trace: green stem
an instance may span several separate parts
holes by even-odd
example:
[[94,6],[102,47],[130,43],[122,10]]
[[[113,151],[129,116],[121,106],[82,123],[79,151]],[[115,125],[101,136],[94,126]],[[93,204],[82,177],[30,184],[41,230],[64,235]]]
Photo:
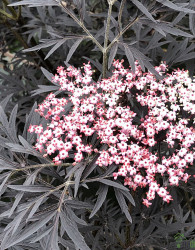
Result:
[[11,13],[14,18],[16,19],[18,14],[17,13],[14,9],[13,7],[7,5],[11,4],[6,0],[2,0],[5,5]]
[[0,10],[0,14],[1,14],[8,18],[12,20],[16,20],[12,15],[1,9]]

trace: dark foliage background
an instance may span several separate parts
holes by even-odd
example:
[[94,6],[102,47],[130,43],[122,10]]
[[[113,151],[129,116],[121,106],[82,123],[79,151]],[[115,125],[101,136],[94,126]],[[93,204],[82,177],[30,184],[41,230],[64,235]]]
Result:
[[[13,0],[1,0],[0,5],[0,49],[1,57],[0,80],[0,206],[0,232],[1,250],[70,249],[166,249],[175,248],[174,235],[179,232],[185,235],[186,242],[195,238],[195,218],[194,209],[195,185],[192,177],[187,184],[170,188],[174,199],[170,204],[163,203],[161,199],[156,198],[150,208],[146,208],[141,202],[145,191],[140,189],[134,193],[125,188],[120,180],[113,181],[112,174],[117,167],[113,165],[107,169],[96,167],[95,158],[90,162],[84,162],[73,167],[71,157],[65,161],[67,166],[53,166],[51,159],[45,158],[33,148],[36,138],[34,134],[29,134],[27,130],[30,124],[45,124],[44,120],[34,111],[39,103],[46,97],[48,93],[57,91],[58,87],[50,82],[52,75],[56,73],[56,68],[60,65],[80,67],[83,62],[91,61],[95,70],[94,82],[104,76],[103,55],[99,47],[93,42],[92,36],[103,48],[106,26],[106,21],[108,10],[108,2],[101,0],[73,0],[69,1],[47,0],[26,0],[17,2]],[[157,65],[162,61],[166,61],[169,66],[170,70],[180,67],[189,70],[190,76],[194,76],[195,66],[195,0],[122,0],[114,2],[109,31],[108,52],[106,76],[111,74],[113,58],[125,59],[125,63],[134,67],[134,61],[138,60],[144,69],[154,72],[153,66]],[[76,16],[90,33],[91,37],[70,16]],[[92,138],[91,144],[95,144],[96,138]],[[71,176],[73,182],[67,183]],[[121,37],[116,35],[124,33]]]

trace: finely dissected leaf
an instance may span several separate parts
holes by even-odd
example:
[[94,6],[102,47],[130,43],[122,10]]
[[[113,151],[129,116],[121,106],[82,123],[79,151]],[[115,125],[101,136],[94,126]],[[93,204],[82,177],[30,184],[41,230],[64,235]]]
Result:
[[56,6],[60,5],[56,2],[58,1],[52,0],[32,0],[34,1],[30,0],[24,0],[22,1],[10,4],[7,6],[16,6],[25,5],[29,5],[29,7],[47,6]]
[[139,242],[143,242],[144,240],[145,239],[150,236],[155,228],[155,225],[151,225],[151,223],[148,228],[141,234],[137,241]]
[[10,99],[13,95],[13,93],[8,95],[0,102],[0,105],[4,110],[6,106]]
[[[6,147],[6,143],[9,143],[9,140],[8,139],[1,136],[0,135],[0,139],[1,147]],[[0,129],[1,131],[1,127],[0,125]]]
[[188,218],[191,212],[192,211],[188,211],[184,216],[182,219],[182,223],[184,223]]
[[85,0],[82,0],[82,1],[81,5],[82,3],[81,14],[82,12],[81,17],[82,22],[85,18],[86,12],[86,4]]
[[145,48],[144,53],[144,54],[149,53],[147,52],[155,48],[157,48],[159,47],[160,49],[161,46],[171,42],[171,40],[164,41],[162,42],[158,42],[161,41],[162,37],[162,35],[156,32],[155,32],[148,44],[149,45]]
[[175,63],[182,62],[187,60],[194,59],[195,57],[195,52],[193,52],[189,53],[188,55],[186,50],[184,53],[176,58],[175,59],[173,62]]
[[[159,23],[157,23],[157,24],[149,20],[145,19],[140,19],[140,23],[141,23],[148,26],[149,24],[150,30],[152,28],[156,30],[158,32],[163,36],[166,37],[166,34],[159,25]],[[140,38],[139,39],[140,41]]]
[[74,226],[70,218],[69,217],[67,211],[66,213],[62,213],[62,211],[60,214],[61,224],[66,232],[67,234],[73,242],[78,249],[83,250],[90,250],[90,249],[85,242],[83,237],[78,230],[78,228]]
[[37,235],[37,236],[32,239],[31,242],[32,243],[34,243],[40,240],[44,237],[50,233],[53,227],[53,225],[49,225],[51,226],[46,227],[44,230],[40,231],[40,235],[38,232]]
[[85,165],[84,165],[80,167],[74,172],[75,180],[75,186],[74,193],[74,197],[76,197],[78,190],[80,182],[81,176],[85,168]]
[[50,86],[42,85],[38,85],[39,88],[35,90],[34,90],[30,93],[32,93],[32,96],[38,95],[42,93],[51,92],[57,90],[59,90],[59,86]]
[[11,151],[16,152],[26,153],[28,154],[31,153],[22,146],[18,144],[14,143],[6,143],[6,144],[10,149]]
[[134,64],[135,60],[134,57],[130,49],[127,44],[123,43],[124,49],[125,49],[125,53],[131,67],[133,72],[135,72],[135,62]]
[[[15,217],[15,219],[9,224],[12,224],[13,228],[12,233],[12,235],[15,233],[19,226],[22,220],[28,211],[27,209],[23,211],[21,213]],[[5,229],[6,231],[6,228]]]
[[[10,217],[13,213],[16,208],[21,200],[25,192],[21,191],[23,192],[18,193],[15,198],[14,202],[10,210],[8,217]],[[31,175],[30,174],[23,184],[23,186],[27,186],[35,182],[34,181],[34,180],[38,172],[38,170],[34,171]]]
[[[8,217],[12,217],[11,216],[21,200],[24,194],[24,192],[19,192],[21,193],[18,193],[15,197],[14,203],[13,204],[9,212],[9,213]],[[27,178],[23,184],[24,185],[28,186],[28,185],[32,184],[34,177],[35,175],[36,177],[36,172],[35,172]]]
[[47,242],[47,244],[45,248],[49,250],[54,250],[52,249],[60,250],[58,244],[58,235],[59,219],[59,213],[60,212],[56,213],[55,218],[53,222],[53,225],[52,230],[49,236],[49,238]]
[[181,36],[186,37],[193,38],[193,35],[190,34],[179,29],[173,27],[172,28],[170,24],[163,23],[159,23],[158,26],[164,31],[170,34],[177,36]]
[[98,196],[96,203],[89,217],[90,218],[91,218],[95,215],[102,205],[107,195],[108,190],[108,186],[106,185],[100,185],[100,186],[98,190],[99,195]]
[[[51,82],[52,82],[52,80],[54,76],[54,75],[45,69],[46,68],[41,67],[41,70],[47,79]],[[41,86],[46,86],[44,85],[38,85]],[[60,85],[58,84],[57,84],[58,86]],[[51,87],[50,85],[49,87]],[[47,87],[48,87],[48,86],[47,85]]]
[[176,232],[180,230],[185,227],[195,226],[193,222],[187,223],[176,222],[171,224],[166,225],[161,222],[154,220],[156,221],[152,220],[151,219],[151,224],[156,226],[158,229],[152,234],[155,235],[156,235],[160,233],[163,237],[173,232]]
[[144,14],[152,21],[156,23],[156,21],[147,9],[142,3],[137,0],[131,0],[133,4],[135,4],[138,9],[140,9],[140,11]]
[[95,155],[93,159],[85,169],[83,173],[82,179],[86,179],[90,174],[96,167],[97,166],[96,162],[100,154],[99,153]]
[[53,48],[48,52],[45,58],[45,61],[53,52],[54,54],[54,51],[58,49],[63,43],[64,45],[64,41],[65,43],[67,39],[65,38],[63,39],[62,39],[58,42],[57,42]]
[[168,0],[155,0],[158,2],[168,7],[177,11],[185,12],[190,13],[195,13],[195,11],[192,10],[187,8],[181,7],[180,7],[172,2]]
[[94,148],[96,143],[97,143],[98,139],[96,138],[98,137],[97,132],[94,132],[91,139],[91,142],[90,142],[92,146],[92,148]]
[[20,191],[29,192],[35,193],[44,192],[50,191],[50,189],[44,186],[32,185],[24,186],[26,185],[8,185],[9,188]]
[[23,50],[25,52],[29,52],[42,49],[42,48],[46,48],[51,46],[55,44],[60,40],[61,42],[61,39],[57,39],[53,40],[50,40],[46,42],[44,42],[41,44],[35,46],[31,48]]
[[118,48],[118,44],[119,43],[115,42],[110,51],[108,62],[108,68],[109,70],[111,66],[114,58],[115,58]]
[[29,143],[21,136],[19,136],[20,141],[24,144],[22,145],[26,145],[26,147],[15,143],[5,143],[5,147],[10,148],[11,151],[16,152],[24,153],[29,154],[43,158],[44,157],[29,145],[31,144],[27,144]]
[[82,219],[77,216],[72,210],[67,207],[68,208],[66,208],[69,214],[72,219],[73,220],[78,224],[82,225],[87,226],[87,223]]
[[110,176],[112,173],[113,175],[113,173],[118,166],[114,163],[112,163],[105,172],[103,176]]
[[189,14],[189,23],[190,29],[194,36],[195,36],[195,15],[193,14]]
[[14,170],[15,168],[15,166],[10,164],[5,161],[1,159],[0,160],[0,171],[4,170],[8,170],[9,169]]
[[32,145],[29,144],[23,137],[19,135],[18,137],[20,141],[26,150],[27,152],[28,150],[29,154],[41,157],[43,158],[43,156],[35,150],[32,146]]
[[37,200],[34,204],[32,208],[30,213],[29,214],[27,218],[27,222],[31,217],[32,219],[32,217],[38,209],[42,202],[45,198],[44,196],[40,196],[42,197],[37,197]]
[[125,186],[118,183],[118,182],[105,179],[102,179],[98,181],[106,185],[115,187],[119,189],[121,189],[125,191],[129,191]]
[[130,195],[130,190],[129,192],[121,190],[119,191],[132,203],[135,207],[135,202],[131,194]]
[[65,178],[70,177],[74,172],[75,174],[75,171],[83,166],[85,164],[82,162],[78,162],[80,163],[77,163],[74,167],[73,166],[67,174]]
[[125,200],[123,194],[120,192],[121,191],[115,188],[114,190],[115,192],[116,197],[120,207],[121,207],[122,212],[124,212],[127,218],[130,222],[131,223],[132,223],[132,219],[129,213],[128,208],[128,207]]
[[98,230],[98,231],[95,236],[94,240],[92,241],[93,243],[92,250],[98,249],[97,248],[99,241],[101,230]]
[[32,148],[33,149],[27,149],[24,147],[18,144],[14,143],[5,143],[5,147],[10,148],[11,151],[16,152],[24,153],[29,154],[43,158],[43,156],[41,156],[41,154],[37,152],[37,151]]
[[1,184],[0,187],[0,197],[5,191],[5,187],[6,183],[9,178],[11,174],[11,172],[6,172],[5,174],[5,178]]
[[9,121],[9,125],[10,131],[13,137],[16,142],[18,141],[16,133],[16,119],[18,107],[18,104],[16,104],[11,113]]
[[21,136],[19,135],[18,137],[20,141],[24,147],[25,148],[29,150],[31,150],[36,152],[36,150],[34,150],[32,146]]
[[68,63],[71,58],[73,54],[76,50],[78,46],[79,46],[83,39],[84,38],[81,38],[79,39],[74,43],[69,51],[69,52],[66,59],[66,63]]
[[177,16],[172,23],[173,24],[175,25],[181,21],[181,20],[188,14],[184,12],[180,12]]
[[28,129],[31,123],[32,124],[38,124],[39,120],[39,115],[36,111],[35,113],[35,109],[37,108],[37,103],[35,102],[29,114],[26,115],[25,127],[24,128],[22,135],[22,137],[27,139],[27,141],[30,141],[30,139],[33,135],[29,133],[28,134]]
[[2,126],[7,130],[5,130],[7,134],[7,135],[11,136],[11,134],[10,134],[8,129],[9,127],[9,125],[6,114],[5,113],[1,106],[0,107],[0,124],[4,125]]
[[13,213],[16,208],[21,200],[23,196],[24,192],[22,192],[18,193],[15,197],[15,198],[14,202],[10,210],[8,218],[9,217],[13,214]]
[[75,209],[87,209],[92,208],[92,205],[86,202],[84,202],[77,200],[71,200],[67,199],[66,202],[66,204],[70,207],[74,208]]
[[104,36],[105,32],[105,26],[103,27],[97,31],[97,32],[94,37],[96,38],[96,41],[99,37]]
[[[191,235],[191,231],[192,233],[195,228],[195,224],[194,222],[194,225],[192,226],[188,229],[187,230],[185,234],[187,237],[190,233]],[[193,211],[191,213],[192,221],[195,222],[195,218],[195,215]]]
[[138,50],[132,46],[130,46],[130,48],[132,52],[134,55],[134,56],[139,62],[144,72],[144,66],[152,73],[158,77],[156,78],[162,79],[162,75],[161,77],[156,70],[155,70],[153,66],[150,62],[150,59],[147,57],[142,53]]
[[[150,21],[149,26],[150,24],[150,27],[155,29],[157,31],[164,36],[167,36],[167,34],[171,34],[176,36],[180,36],[184,37],[193,38],[193,35],[190,34],[186,32],[181,30],[182,29],[175,28],[172,23],[164,22],[159,22],[156,24]],[[142,19],[140,22],[146,25],[148,25],[148,23],[149,21]]]
[[4,239],[1,246],[4,249],[15,245],[23,241],[27,238],[32,235],[36,232],[52,219],[53,217],[56,213],[56,211],[54,212],[45,214],[39,221],[32,224],[25,229],[21,232],[13,235],[8,242],[4,242]]
[[75,247],[73,243],[67,240],[62,239],[64,238],[58,237],[58,239],[59,243],[67,249],[69,248],[70,249],[74,249]]

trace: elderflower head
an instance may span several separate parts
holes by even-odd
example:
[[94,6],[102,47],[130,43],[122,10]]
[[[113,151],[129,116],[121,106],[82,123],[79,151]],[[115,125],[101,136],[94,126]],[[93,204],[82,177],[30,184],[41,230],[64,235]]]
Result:
[[[166,184],[178,186],[180,181],[186,182],[191,177],[186,171],[193,163],[195,156],[192,149],[195,139],[195,131],[190,125],[190,118],[195,114],[195,93],[194,82],[190,78],[187,71],[177,69],[171,74],[164,73],[167,67],[165,63],[155,68],[159,73],[164,76],[163,80],[158,80],[151,72],[143,73],[140,65],[136,62],[135,73],[123,67],[123,61],[116,60],[113,64],[115,68],[112,75],[109,79],[103,79],[97,83],[93,82],[90,62],[85,64],[82,71],[71,66],[66,69],[61,66],[57,68],[57,73],[52,80],[59,85],[59,89],[70,93],[68,98],[58,98],[51,92],[36,111],[47,120],[48,125],[44,129],[42,125],[30,125],[28,132],[35,132],[38,136],[35,148],[47,156],[53,157],[54,163],[59,164],[66,160],[70,155],[70,151],[74,153],[74,161],[73,165],[84,160],[84,154],[100,154],[96,162],[96,165],[109,167],[113,163],[118,165],[118,170],[113,175],[115,180],[120,176],[124,176],[124,184],[135,190],[139,187],[145,187],[149,189],[142,203],[149,207],[157,194],[166,202],[170,202],[172,198],[167,189]],[[160,160],[158,154],[153,149],[160,142],[173,149],[173,153],[168,156],[164,154]],[[90,139],[95,134],[101,143],[107,145],[107,150],[100,151],[91,144]],[[164,183],[158,183],[159,176],[164,176]],[[183,111],[188,113],[187,119],[182,117]]]

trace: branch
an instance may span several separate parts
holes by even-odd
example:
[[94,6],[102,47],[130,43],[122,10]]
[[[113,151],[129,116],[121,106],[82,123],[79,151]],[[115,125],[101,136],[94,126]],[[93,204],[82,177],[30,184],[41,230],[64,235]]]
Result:
[[119,11],[118,20],[119,30],[119,34],[122,29],[122,25],[121,21],[122,17],[122,14],[126,0],[122,0],[121,3]]
[[13,7],[9,6],[10,3],[6,0],[2,0],[5,5],[11,13],[14,19],[15,18],[16,19],[18,15],[16,11],[15,11]]
[[47,164],[41,164],[33,165],[22,168],[15,169],[14,171],[18,171],[16,172],[20,171],[24,171],[28,169],[35,168],[42,168],[46,167],[59,166],[66,166],[66,167],[71,165],[71,163],[63,163],[59,164],[49,163]]
[[124,27],[124,29],[120,32],[119,33],[109,45],[107,48],[108,51],[112,46],[113,46],[115,42],[117,42],[120,37],[133,25],[139,20],[141,16],[134,18],[133,21],[132,21]]
[[66,7],[66,2],[62,1],[60,1],[60,4],[67,14],[71,16],[74,21],[85,31],[93,42],[99,47],[102,52],[103,52],[103,47],[101,45],[90,32],[80,20]]
[[109,38],[110,24],[111,17],[112,11],[112,4],[114,3],[110,2],[109,3],[109,7],[107,19],[105,34],[104,41],[103,59],[103,78],[105,78],[107,69],[107,54],[108,42]]
[[71,176],[70,175],[68,179],[65,183],[65,186],[61,196],[60,199],[58,209],[57,210],[59,214],[61,212],[61,208],[64,201],[64,196],[66,195],[68,188],[71,183],[71,179],[73,178],[74,172]]

